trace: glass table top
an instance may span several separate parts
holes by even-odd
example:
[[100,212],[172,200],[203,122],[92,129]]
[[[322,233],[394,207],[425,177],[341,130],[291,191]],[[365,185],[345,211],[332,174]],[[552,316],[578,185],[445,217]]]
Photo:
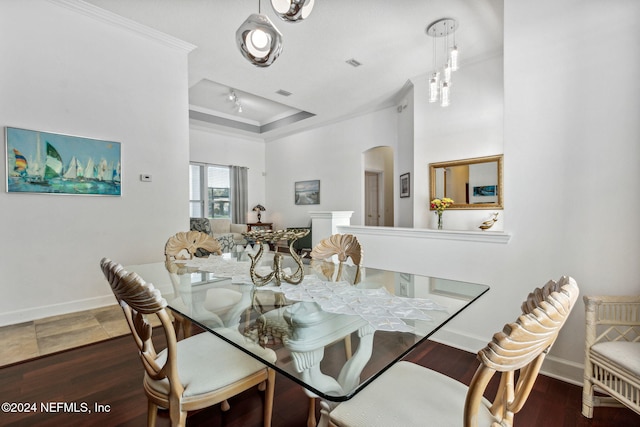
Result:
[[[169,306],[198,325],[297,382],[311,393],[330,401],[343,401],[348,399],[466,308],[490,288],[485,285],[410,274],[366,267],[360,270],[360,282],[354,286],[347,281],[332,282],[322,275],[323,267],[305,265],[304,279],[297,285],[290,284],[254,286],[249,275],[250,262],[227,255],[177,262],[169,269],[175,294],[167,298]],[[256,268],[268,272],[271,268],[268,259]],[[345,266],[344,278],[349,279],[353,266]]]

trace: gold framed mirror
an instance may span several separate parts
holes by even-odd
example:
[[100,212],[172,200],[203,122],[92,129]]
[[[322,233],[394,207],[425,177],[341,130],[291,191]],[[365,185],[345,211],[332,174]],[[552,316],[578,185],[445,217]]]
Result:
[[447,209],[503,209],[503,154],[484,157],[457,160],[429,164],[430,170],[430,200],[446,197],[453,199],[454,203]]

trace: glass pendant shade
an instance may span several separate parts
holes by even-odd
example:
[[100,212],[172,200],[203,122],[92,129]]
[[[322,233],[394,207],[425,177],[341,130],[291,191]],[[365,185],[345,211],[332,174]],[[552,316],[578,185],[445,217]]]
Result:
[[450,64],[450,61],[448,61],[445,65],[443,69],[443,81],[449,83],[451,83],[451,78],[452,68]]
[[252,14],[245,21],[236,32],[236,42],[243,56],[256,66],[261,67],[268,67],[275,61],[282,51],[282,35],[272,23],[267,16],[259,14]]
[[432,103],[437,101],[438,100],[439,78],[439,73],[435,72],[434,72],[431,77],[429,83],[429,102]]
[[441,105],[442,107],[446,107],[450,105],[450,90],[449,83],[448,83],[444,81],[442,82],[441,91]]
[[308,17],[314,5],[314,0],[271,0],[272,7],[278,16],[283,20],[290,22],[300,22]]
[[449,60],[452,72],[453,71],[457,71],[459,67],[458,62],[458,50],[457,46],[454,45],[452,49],[450,50],[449,55]]

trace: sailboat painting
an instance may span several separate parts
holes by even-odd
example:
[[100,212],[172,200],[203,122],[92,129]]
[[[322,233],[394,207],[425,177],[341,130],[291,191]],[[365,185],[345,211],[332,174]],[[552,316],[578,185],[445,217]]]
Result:
[[8,127],[5,130],[6,149],[7,193],[38,193],[121,196],[121,144],[116,142]]

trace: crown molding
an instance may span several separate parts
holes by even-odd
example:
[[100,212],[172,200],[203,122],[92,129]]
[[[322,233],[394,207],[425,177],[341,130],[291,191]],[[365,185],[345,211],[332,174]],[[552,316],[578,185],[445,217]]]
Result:
[[132,32],[163,44],[170,47],[188,52],[194,50],[197,46],[172,36],[111,12],[105,10],[81,0],[47,0],[54,4],[74,11],[117,27],[126,29]]

